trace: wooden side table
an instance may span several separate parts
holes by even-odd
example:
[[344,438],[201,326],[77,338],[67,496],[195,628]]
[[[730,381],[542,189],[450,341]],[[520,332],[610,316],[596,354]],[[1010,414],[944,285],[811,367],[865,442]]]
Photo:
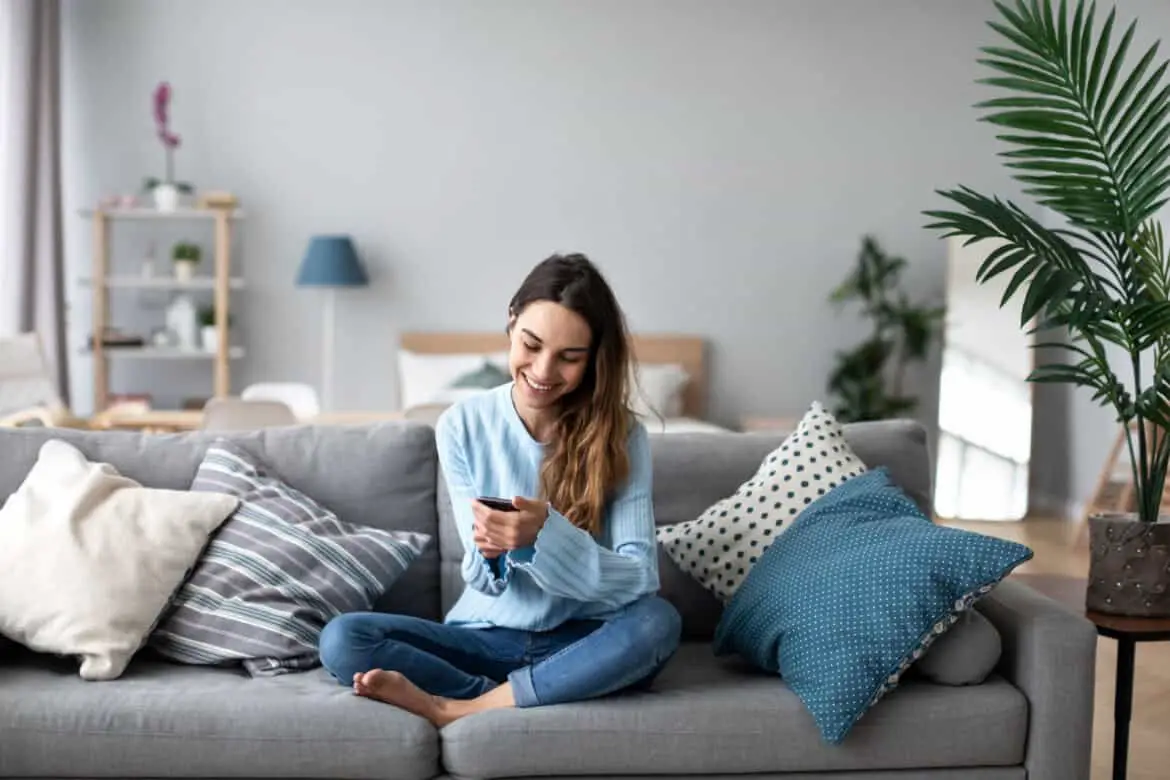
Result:
[[1132,706],[1136,644],[1140,642],[1170,641],[1170,618],[1132,618],[1087,611],[1084,604],[1088,578],[1057,575],[1019,573],[1012,577],[1080,613],[1096,626],[1098,634],[1116,640],[1118,651],[1114,711],[1113,780],[1126,780],[1127,770],[1129,734]]

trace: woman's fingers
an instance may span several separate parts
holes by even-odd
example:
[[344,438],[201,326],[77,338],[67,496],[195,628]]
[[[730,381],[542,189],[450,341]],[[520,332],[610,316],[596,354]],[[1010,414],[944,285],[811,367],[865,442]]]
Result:
[[484,527],[477,523],[473,531],[473,541],[479,550],[486,555],[493,554],[497,555],[505,550]]

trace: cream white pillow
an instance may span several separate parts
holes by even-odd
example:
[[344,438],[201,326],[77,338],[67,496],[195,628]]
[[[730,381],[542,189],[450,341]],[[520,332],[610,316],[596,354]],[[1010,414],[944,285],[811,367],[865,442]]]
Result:
[[683,392],[690,379],[688,372],[679,364],[631,364],[631,405],[635,413],[641,417],[650,418],[660,416],[667,419],[681,417],[683,413]]
[[508,362],[508,351],[489,353],[425,354],[400,349],[397,356],[399,384],[401,396],[398,403],[402,409],[431,404],[449,404],[484,391],[477,388],[453,388],[452,384],[463,375],[482,367],[486,360],[507,372]]
[[80,676],[91,681],[118,678],[146,640],[213,533],[237,508],[238,499],[229,495],[146,488],[117,472],[111,465],[89,462],[77,448],[59,439],[44,443],[37,460],[22,484],[0,507],[0,633],[38,652],[80,657]]

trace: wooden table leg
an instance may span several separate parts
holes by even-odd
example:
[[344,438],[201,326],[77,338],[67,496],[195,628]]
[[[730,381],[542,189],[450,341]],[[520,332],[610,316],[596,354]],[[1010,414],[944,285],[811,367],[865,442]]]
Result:
[[1125,780],[1127,773],[1129,731],[1132,709],[1132,705],[1135,653],[1135,642],[1131,639],[1117,639],[1118,657],[1116,675],[1113,758],[1113,780]]

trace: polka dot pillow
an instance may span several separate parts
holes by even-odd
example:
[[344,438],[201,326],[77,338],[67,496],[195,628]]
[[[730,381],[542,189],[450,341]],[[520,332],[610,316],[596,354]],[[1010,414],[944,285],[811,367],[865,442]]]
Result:
[[802,514],[761,559],[724,610],[713,641],[715,655],[738,654],[761,669],[778,674],[807,707],[825,741],[840,744],[862,716],[895,688],[908,668],[971,607],[1034,552],[1023,544],[933,523],[890,478],[886,467],[878,467],[837,487]]
[[732,597],[754,565],[775,540],[804,509],[837,485],[866,471],[866,466],[851,450],[845,440],[841,425],[820,403],[814,402],[792,435],[764,459],[754,476],[743,484],[731,495],[714,504],[695,520],[661,527],[657,531],[658,541],[678,566],[724,602]]

